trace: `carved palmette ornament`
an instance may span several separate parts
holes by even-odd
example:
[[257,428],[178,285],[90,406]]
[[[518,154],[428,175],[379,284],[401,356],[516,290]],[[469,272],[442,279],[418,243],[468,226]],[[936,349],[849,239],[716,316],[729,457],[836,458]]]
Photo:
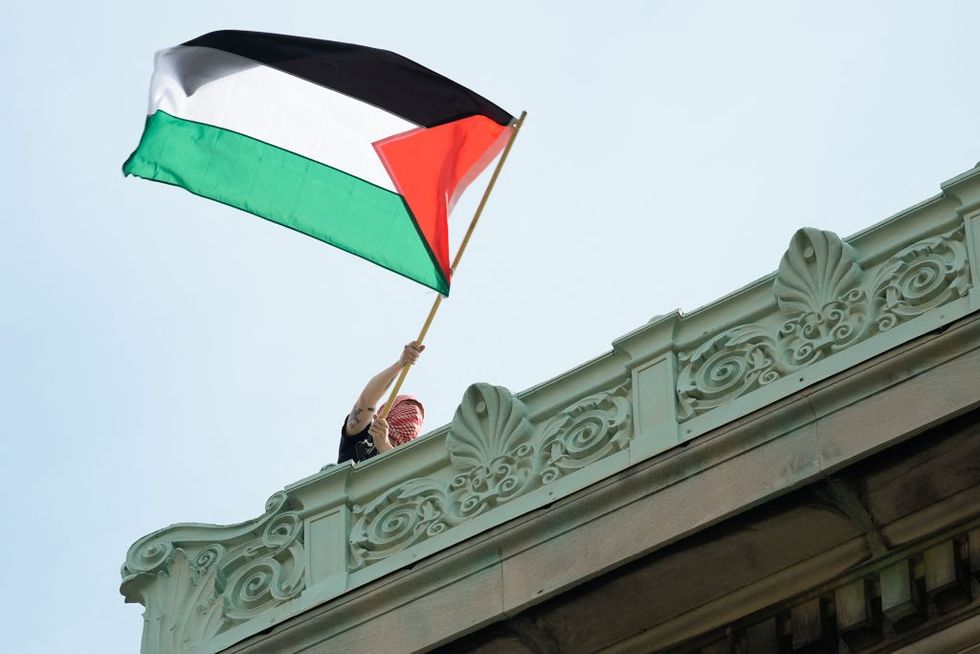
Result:
[[542,429],[536,429],[530,422],[526,405],[504,388],[485,384],[474,384],[468,388],[451,424],[446,440],[451,466],[451,480],[441,483],[431,479],[413,479],[394,487],[364,506],[352,505],[354,523],[350,537],[351,569],[355,570],[388,557],[588,465],[628,446],[633,434],[628,382],[613,390],[588,397],[563,410]]
[[289,500],[283,491],[269,498],[264,515],[255,520],[227,527],[208,525],[175,525],[146,536],[131,547],[122,569],[123,580],[121,590],[127,600],[142,603],[147,609],[146,614],[155,649],[147,650],[160,653],[189,651],[198,644],[229,628],[299,595],[305,584],[305,559],[302,522],[297,512],[289,510]]
[[857,252],[833,233],[804,227],[794,235],[779,267],[773,287],[777,307],[785,320],[776,331],[759,324],[740,325],[712,337],[689,353],[678,353],[680,368],[677,384],[678,411],[682,421],[700,415],[921,314],[965,295],[971,286],[963,226],[947,233],[927,238],[901,250],[884,263],[870,281],[858,261]]
[[778,334],[788,371],[813,362],[851,345],[864,337],[870,324],[866,293],[861,287],[864,274],[857,261],[857,255],[853,248],[831,232],[804,227],[796,233],[780,264],[774,284],[774,294],[782,314],[789,317],[779,330]]
[[533,479],[535,446],[531,439],[534,429],[528,420],[526,406],[505,388],[483,384],[474,384],[467,389],[455,415],[446,441],[454,474],[450,486],[454,510],[461,517],[473,517],[524,492]]
[[802,228],[795,233],[788,249],[780,263],[773,289],[780,310],[787,315],[803,315],[813,312],[820,312],[825,307],[841,300],[852,290],[860,285],[864,273],[857,261],[857,254],[851,245],[843,242],[835,233],[809,228]]

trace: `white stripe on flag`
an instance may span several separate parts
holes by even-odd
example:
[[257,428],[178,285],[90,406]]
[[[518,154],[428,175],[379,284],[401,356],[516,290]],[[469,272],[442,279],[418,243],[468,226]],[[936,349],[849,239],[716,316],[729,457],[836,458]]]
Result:
[[179,46],[158,52],[150,90],[149,115],[159,109],[177,117],[234,131],[336,168],[391,191],[398,192],[371,144],[376,141],[418,127],[412,123],[379,108],[248,59],[212,48],[193,46]]

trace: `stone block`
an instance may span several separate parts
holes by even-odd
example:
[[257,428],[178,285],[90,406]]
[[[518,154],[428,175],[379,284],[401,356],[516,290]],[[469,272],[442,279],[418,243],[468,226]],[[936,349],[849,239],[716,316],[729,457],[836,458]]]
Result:
[[924,606],[921,589],[912,575],[910,561],[902,560],[880,571],[879,576],[881,591],[881,600],[883,615],[892,625],[896,632],[900,632],[921,622],[925,618]]
[[924,551],[925,583],[927,596],[941,613],[946,613],[969,603],[971,599],[969,579],[959,559],[957,543],[951,539]]
[[838,634],[853,651],[861,651],[880,641],[882,637],[880,621],[881,613],[879,605],[873,601],[871,582],[865,579],[860,579],[835,590],[835,605]]
[[818,597],[790,608],[790,628],[792,652],[803,654],[833,654],[837,649],[826,621],[824,608],[822,600]]

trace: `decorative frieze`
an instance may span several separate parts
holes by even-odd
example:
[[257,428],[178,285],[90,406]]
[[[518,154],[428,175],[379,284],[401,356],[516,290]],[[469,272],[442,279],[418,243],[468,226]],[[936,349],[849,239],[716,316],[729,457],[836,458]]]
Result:
[[758,323],[740,325],[709,338],[690,351],[678,353],[680,368],[677,385],[679,419],[688,420],[740,397],[935,308],[966,295],[971,285],[963,226],[925,239],[898,251],[876,270],[866,271],[859,262],[856,250],[833,233],[805,227],[795,233],[777,271],[773,291],[781,322],[776,326]]
[[426,478],[412,479],[396,486],[364,505],[352,505],[354,523],[350,536],[351,569],[355,570],[381,560],[578,470],[628,446],[633,434],[628,382],[610,391],[593,395],[573,404],[539,428],[531,424],[525,404],[505,388],[480,383],[468,388],[451,424],[446,440],[451,470],[448,483]]
[[302,521],[296,511],[291,511],[286,493],[279,491],[268,500],[265,513],[258,519],[237,526],[176,525],[146,536],[131,547],[122,568],[122,592],[128,600],[145,605],[144,652],[155,653],[183,652],[227,629],[297,596],[305,588],[305,558]]
[[[143,653],[217,652],[428,555],[563,497],[708,432],[942,326],[950,326],[980,308],[980,298],[971,288],[969,253],[980,247],[980,169],[944,188],[944,195],[892,218],[846,243],[831,232],[802,228],[793,237],[771,286],[752,285],[695,314],[663,316],[616,341],[613,351],[517,397],[501,387],[478,383],[468,388],[449,428],[365,465],[334,464],[272,496],[261,518],[235,526],[177,525],[148,535],[130,547],[122,572],[125,598],[146,606]],[[920,619],[923,609],[957,611],[980,578],[980,537],[973,530],[965,544],[943,543],[923,555],[928,575],[917,579],[914,565],[896,584],[884,568],[823,595],[804,597],[776,621],[734,625],[705,646],[704,651],[726,651],[777,636],[805,649],[835,633],[855,649],[880,640],[883,632]],[[819,468],[802,449],[788,465],[792,473],[764,480],[772,493],[811,478]],[[727,463],[713,454],[681,469],[679,457],[663,469],[683,480]],[[759,439],[800,433],[793,415],[786,425],[761,426]],[[867,389],[847,391],[869,397],[899,368],[882,366]],[[856,453],[826,450],[830,466],[841,465]],[[718,440],[726,458],[744,446],[741,439]],[[669,488],[682,485],[657,478]]]

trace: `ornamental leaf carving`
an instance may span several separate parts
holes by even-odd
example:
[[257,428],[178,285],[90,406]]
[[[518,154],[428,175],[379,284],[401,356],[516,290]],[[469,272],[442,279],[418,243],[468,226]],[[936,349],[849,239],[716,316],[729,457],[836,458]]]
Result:
[[190,652],[197,644],[214,636],[221,627],[221,604],[215,592],[216,568],[212,565],[199,566],[196,562],[190,562],[184,549],[176,548],[168,570],[156,572],[154,582],[145,592],[143,652],[177,653]]
[[564,409],[540,429],[531,424],[525,404],[505,388],[484,384],[474,384],[468,388],[450,426],[446,439],[451,465],[451,477],[447,483],[425,478],[406,481],[375,498],[365,506],[352,505],[354,521],[349,540],[352,571],[370,565],[587,466],[627,447],[633,435],[629,382],[612,390],[587,397]]
[[854,249],[831,232],[807,228],[797,231],[781,261],[772,290],[783,321],[776,330],[761,324],[740,325],[707,339],[692,351],[677,354],[681,368],[677,380],[678,411],[682,421],[700,415],[921,314],[965,295],[971,286],[963,226],[946,233],[926,238],[897,252],[880,267],[869,282]]
[[454,493],[454,505],[460,516],[471,517],[521,494],[532,478],[533,462],[529,455],[535,450],[529,441],[534,430],[527,418],[527,410],[523,403],[504,388],[483,384],[474,384],[467,389],[454,417],[446,440],[454,476],[449,487]]
[[175,525],[146,536],[131,546],[122,569],[122,592],[126,599],[144,604],[151,635],[149,652],[165,653],[191,651],[200,643],[231,627],[298,596],[305,586],[305,560],[302,522],[297,511],[290,510],[288,496],[282,491],[272,496],[266,504],[266,512],[258,519],[227,527],[208,525]]
[[835,233],[809,228],[802,228],[795,233],[780,263],[774,287],[774,293],[781,311],[788,315],[803,314],[820,311],[825,305],[837,301],[860,284],[863,272],[857,261],[856,253],[850,245],[845,243]]

